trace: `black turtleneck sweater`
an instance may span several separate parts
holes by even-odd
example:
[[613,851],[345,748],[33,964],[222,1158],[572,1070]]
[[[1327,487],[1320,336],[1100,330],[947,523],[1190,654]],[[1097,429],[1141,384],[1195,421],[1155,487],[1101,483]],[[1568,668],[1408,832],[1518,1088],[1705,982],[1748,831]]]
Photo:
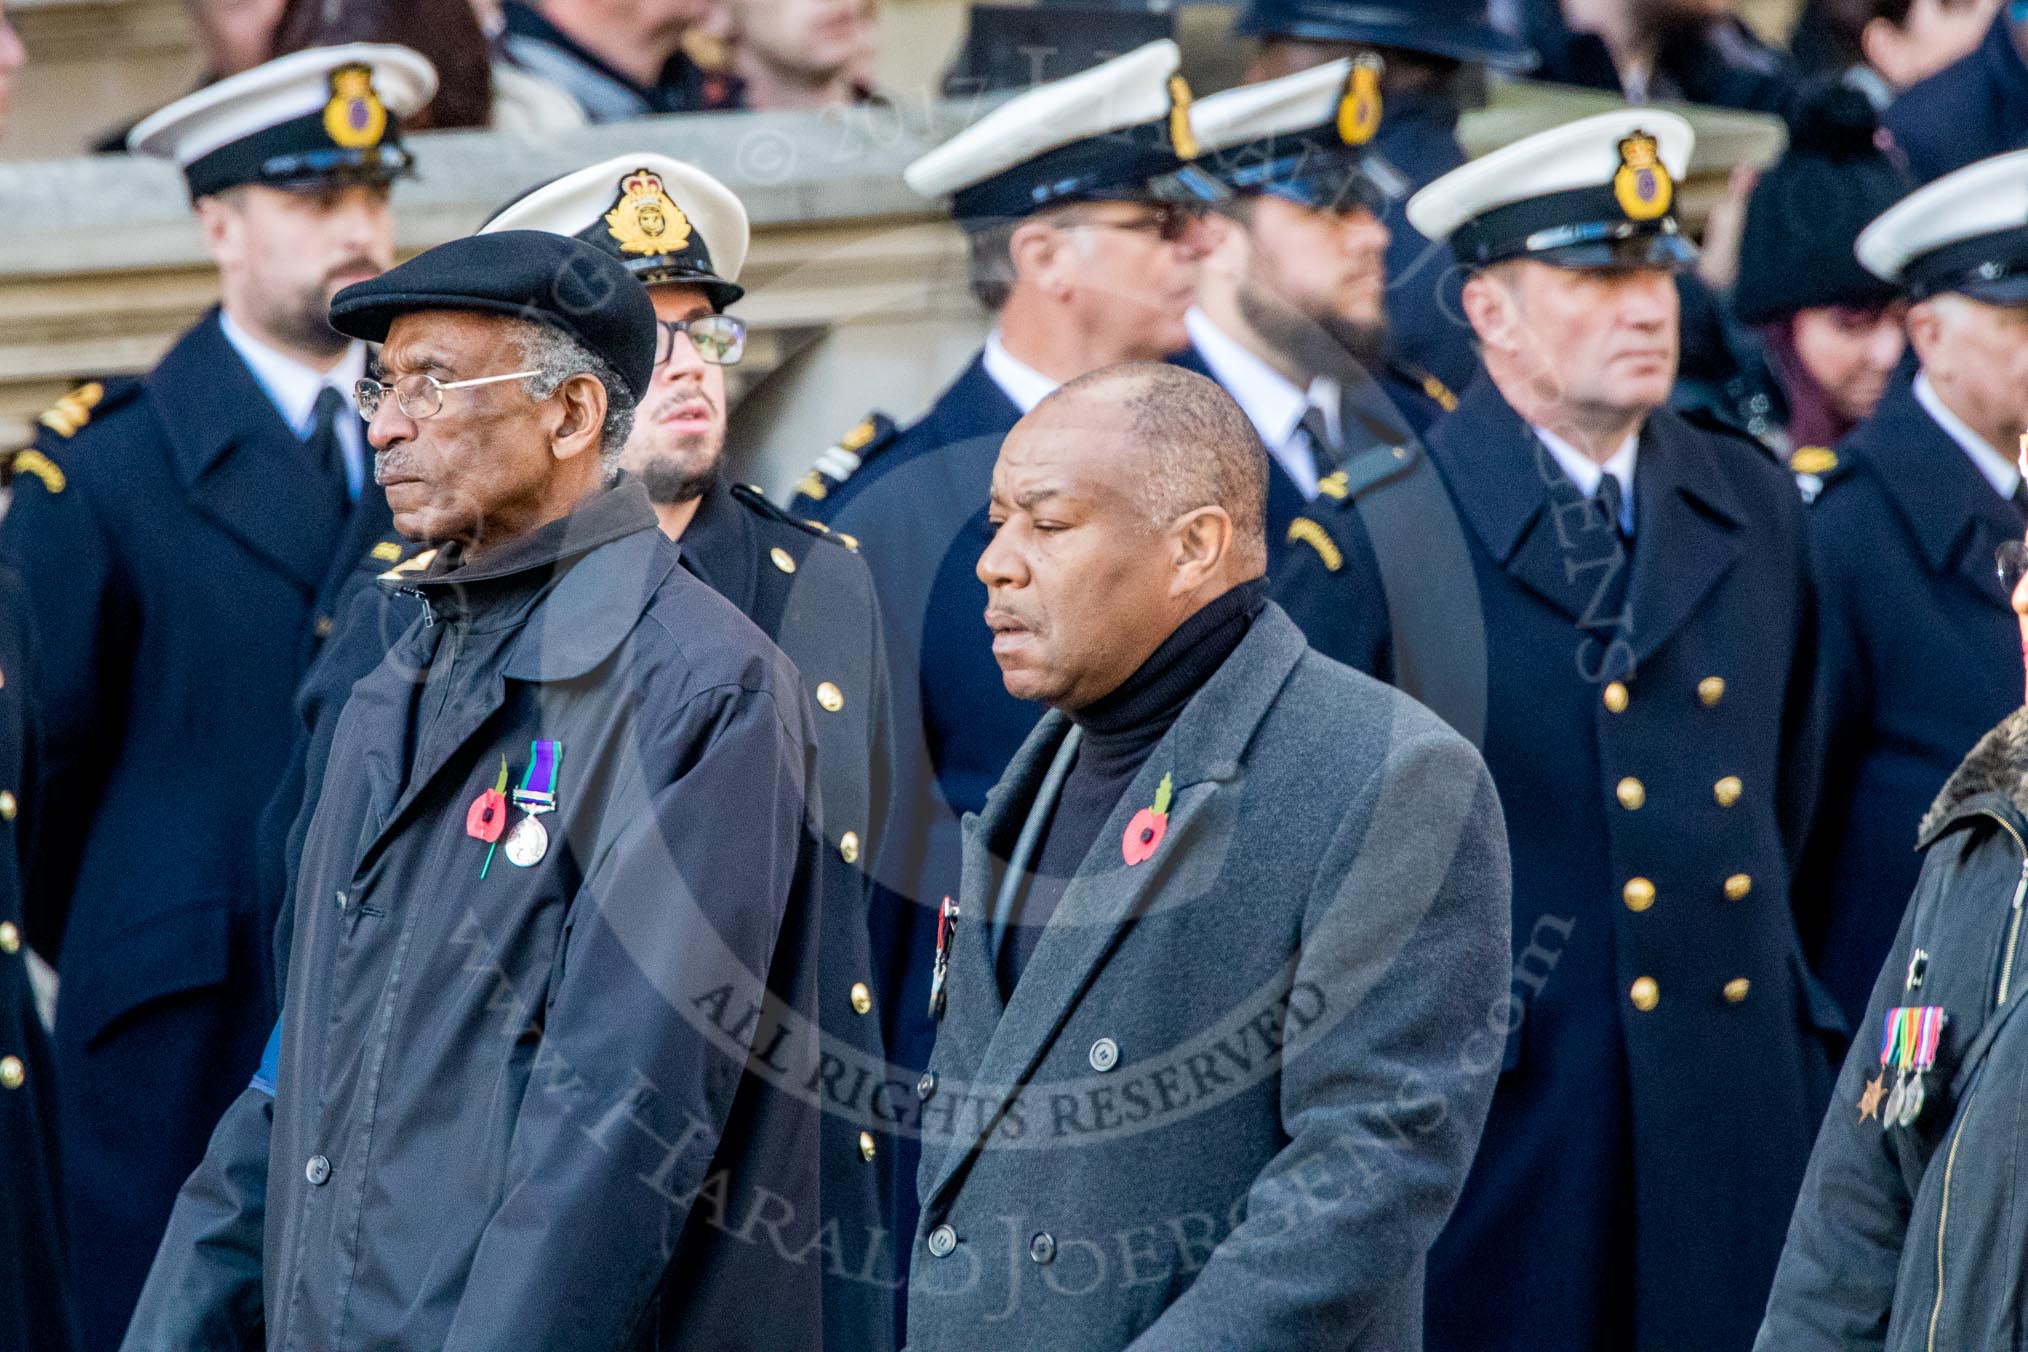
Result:
[[1012,993],[1069,883],[1146,760],[1189,701],[1240,644],[1266,601],[1266,581],[1258,578],[1221,594],[1184,622],[1118,689],[1069,716],[1082,731],[1082,742],[1040,840],[1030,882],[1016,898],[998,952],[997,973],[1004,997]]

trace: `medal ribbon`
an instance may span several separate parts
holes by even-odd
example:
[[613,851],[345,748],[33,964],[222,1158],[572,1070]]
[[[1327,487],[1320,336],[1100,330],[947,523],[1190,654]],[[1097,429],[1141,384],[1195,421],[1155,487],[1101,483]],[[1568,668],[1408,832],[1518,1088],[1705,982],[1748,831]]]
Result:
[[1883,1042],[1880,1059],[1883,1070],[1893,1061],[1902,1039],[1902,1034],[1905,1021],[1903,1016],[1909,1011],[1901,1008],[1894,1008],[1887,1012],[1884,1019]]
[[1915,1052],[1915,1070],[1929,1070],[1934,1064],[1943,1023],[1943,1011],[1941,1007],[1925,1007],[1920,1012],[1920,1025]]
[[562,753],[561,742],[556,740],[538,739],[532,742],[530,759],[521,784],[512,794],[514,804],[533,814],[554,810],[556,781]]

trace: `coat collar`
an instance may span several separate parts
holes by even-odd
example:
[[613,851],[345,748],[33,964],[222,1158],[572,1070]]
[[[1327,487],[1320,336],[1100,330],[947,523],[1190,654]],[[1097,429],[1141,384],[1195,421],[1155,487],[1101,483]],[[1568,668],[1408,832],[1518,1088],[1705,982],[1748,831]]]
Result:
[[1481,373],[1464,396],[1457,411],[1438,425],[1427,444],[1463,514],[1496,566],[1606,642],[1616,628],[1635,662],[1652,655],[1678,628],[1734,561],[1747,518],[1718,444],[1666,410],[1651,415],[1642,431],[1635,488],[1636,537],[1621,627],[1603,607],[1612,571],[1630,566],[1624,551],[1579,509],[1581,494],[1488,377]]
[[1892,388],[1872,418],[1855,430],[1842,447],[1877,476],[1914,538],[1925,564],[1935,574],[1975,571],[1974,585],[1997,603],[2007,603],[1991,573],[1990,552],[1977,549],[1978,543],[2009,538],[2020,532],[2018,519],[1964,452],[1919,403],[1909,382],[1901,381]]
[[1999,810],[2013,814],[2017,831],[2028,817],[2028,707],[2022,707],[1986,734],[1953,772],[1922,821],[1918,835],[1918,847],[1927,847],[1954,822],[1983,811]]
[[[973,927],[951,980],[963,982],[967,1017],[950,1020],[939,1034],[946,1065],[994,1108],[974,1119],[977,1135],[952,1137],[935,1169],[926,1200],[946,1187],[979,1140],[996,1129],[1001,1109],[1019,1095],[1069,1009],[1079,1000],[1125,929],[1161,885],[1189,888],[1180,876],[1225,852],[1204,840],[1231,811],[1231,799],[1219,790],[1239,778],[1242,757],[1308,646],[1299,630],[1279,607],[1269,603],[1258,615],[1246,637],[1183,709],[1124,794],[1076,872],[1003,1011],[986,952],[986,912],[1002,866],[993,847],[1012,840],[1071,723],[1066,715],[1052,710],[1032,732],[980,814],[966,822],[963,894],[964,921]],[[1133,815],[1153,801],[1162,777],[1172,776],[1173,801],[1162,848],[1148,864],[1129,868],[1118,858],[1119,841]],[[926,1163],[936,1149],[926,1145]]]
[[929,446],[941,447],[985,436],[1003,438],[1020,420],[1021,412],[985,369],[983,349],[944,393],[916,429],[911,429],[911,436],[924,436]]
[[176,344],[147,380],[147,391],[176,469],[194,505],[313,596],[325,579],[342,522],[328,509],[329,491],[310,462],[307,451],[225,337],[215,308]]
[[643,604],[616,604],[616,597],[643,603],[678,564],[677,551],[661,533],[644,489],[636,481],[625,480],[592,496],[572,514],[503,545],[474,564],[465,565],[455,545],[442,549],[428,570],[406,583],[436,610],[488,627],[493,621],[521,624],[502,668],[507,678],[543,682],[573,679],[590,672],[614,652],[639,620]]
[[757,589],[759,548],[749,513],[739,505],[727,484],[716,480],[700,499],[696,512],[678,542],[683,565],[696,577],[735,605],[744,614],[753,615]]

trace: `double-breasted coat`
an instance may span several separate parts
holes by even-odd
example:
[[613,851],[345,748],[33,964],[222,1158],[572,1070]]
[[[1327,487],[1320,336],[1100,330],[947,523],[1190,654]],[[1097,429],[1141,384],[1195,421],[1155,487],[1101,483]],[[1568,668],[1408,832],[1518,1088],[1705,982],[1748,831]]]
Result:
[[[0,529],[0,549],[27,583],[44,654],[35,696],[43,727],[32,939],[56,959],[62,982],[54,1042],[63,1137],[62,1197],[78,1270],[92,1275],[80,1288],[81,1345],[94,1352],[117,1345],[179,1186],[203,1154],[210,1131],[258,1060],[275,1012],[268,929],[255,874],[255,825],[290,753],[293,693],[319,641],[325,601],[359,557],[315,461],[229,344],[214,313],[185,335],[147,379],[83,388],[45,416],[34,447],[18,458],[13,502]],[[385,500],[370,486],[351,514],[385,517]]]
[[0,1347],[68,1352],[75,1331],[65,1270],[56,1181],[59,1141],[50,1051],[31,987],[23,913],[22,862],[35,818],[35,803],[27,796],[34,778],[33,639],[28,598],[18,578],[0,566]]
[[[425,610],[376,670],[356,685],[340,719],[298,871],[292,956],[277,1056],[233,1106],[183,1193],[128,1342],[136,1348],[429,1346],[582,1349],[820,1346],[824,1267],[863,1263],[884,1237],[827,1228],[819,1194],[815,929],[814,742],[794,669],[745,617],[683,570],[637,486],[627,485],[461,569],[447,550],[411,582]],[[556,745],[546,850],[483,839],[483,796],[502,782],[528,789],[538,741]]]
[[[1407,698],[1314,653],[1283,612],[1269,605],[1156,745],[1072,879],[1011,996],[1003,1003],[988,946],[988,912],[1014,842],[1070,724],[1061,713],[1046,716],[966,832],[964,872],[937,1048],[920,1088],[922,1212],[911,1255],[909,1346],[922,1352],[950,1349],[1401,1349],[1421,1346],[1423,1257],[1462,1185],[1500,1061],[1501,1039],[1486,1026],[1506,987],[1508,873],[1500,810],[1483,764],[1467,742]],[[1128,864],[1121,839],[1167,783],[1167,823],[1151,858]]]
[[[1514,960],[1506,1063],[1472,1179],[1431,1259],[1429,1347],[1433,1349],[1744,1349],[1752,1340],[1843,1033],[1835,1003],[1807,971],[1791,910],[1791,881],[1822,764],[1816,700],[1818,615],[1801,498],[1791,477],[1755,444],[1655,412],[1640,435],[1630,546],[1568,478],[1489,380],[1481,379],[1426,444],[1464,523],[1480,604],[1480,633],[1458,633],[1459,645],[1482,643],[1486,668],[1482,746],[1505,808],[1514,864]],[[1294,560],[1280,592],[1321,651],[1355,656],[1377,650],[1370,577],[1328,570],[1313,551]],[[1318,518],[1347,543],[1342,510]]]

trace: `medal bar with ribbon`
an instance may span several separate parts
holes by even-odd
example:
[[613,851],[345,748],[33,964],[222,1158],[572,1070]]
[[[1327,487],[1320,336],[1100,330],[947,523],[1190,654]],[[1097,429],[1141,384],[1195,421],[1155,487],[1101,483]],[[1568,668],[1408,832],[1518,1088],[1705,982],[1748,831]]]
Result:
[[[1923,1077],[1934,1065],[1946,1016],[1942,1007],[1898,1007],[1887,1011],[1883,1021],[1883,1038],[1880,1056],[1881,1072],[1866,1085],[1859,1104],[1862,1122],[1877,1115],[1883,1127],[1912,1125],[1923,1109],[1926,1093]],[[1895,1070],[1893,1089],[1883,1095],[1890,1066]]]
[[945,1006],[947,974],[951,945],[959,912],[959,906],[947,894],[940,907],[928,1009],[930,1017],[940,1019]]
[[548,834],[538,817],[555,810],[557,778],[563,749],[559,740],[538,739],[531,742],[530,759],[520,786],[513,791],[512,802],[527,814],[507,833],[505,849],[509,862],[519,867],[532,867],[545,857],[549,843]]

